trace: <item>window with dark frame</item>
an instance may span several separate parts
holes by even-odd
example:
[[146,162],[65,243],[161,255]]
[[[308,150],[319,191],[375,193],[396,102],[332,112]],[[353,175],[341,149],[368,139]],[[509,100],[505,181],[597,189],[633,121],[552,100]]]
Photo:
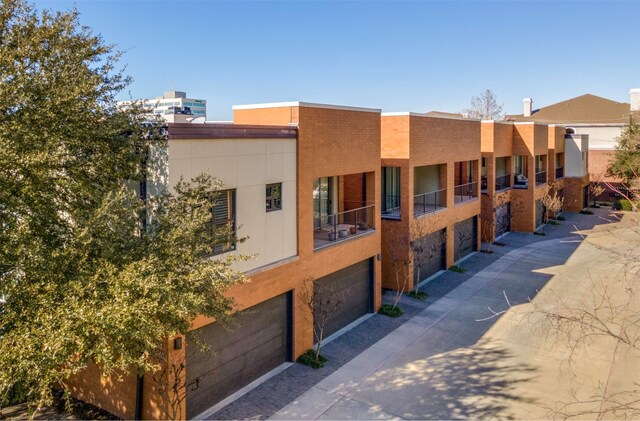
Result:
[[272,184],[266,184],[266,211],[268,212],[280,210],[282,209],[282,183],[276,183]]
[[212,228],[214,231],[214,242],[212,255],[219,255],[236,249],[235,198],[235,189],[216,192],[215,202],[212,208]]

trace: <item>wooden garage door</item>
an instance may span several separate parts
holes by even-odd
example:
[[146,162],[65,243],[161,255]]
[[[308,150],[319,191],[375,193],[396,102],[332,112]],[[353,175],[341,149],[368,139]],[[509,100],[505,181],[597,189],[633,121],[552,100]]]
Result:
[[495,237],[497,238],[507,232],[511,230],[511,203],[506,203],[495,208],[495,230],[496,232]]
[[536,215],[536,227],[538,227],[543,224],[544,220],[544,218],[545,208],[543,203],[541,200],[537,200],[536,203],[536,209],[535,207]]
[[456,261],[475,251],[477,247],[477,217],[473,217],[455,224],[454,235],[454,246],[455,244],[454,256]]
[[414,280],[419,283],[441,270],[446,269],[446,230],[444,229],[425,236],[420,239],[414,241]]
[[193,341],[186,343],[186,378],[187,382],[186,411],[187,418],[192,418],[196,416],[244,386],[290,359],[290,294],[283,294],[259,304],[237,314],[234,318],[233,326],[228,330],[216,323],[209,324],[194,331],[203,342],[210,346],[212,353],[203,353]]
[[324,333],[325,338],[335,332],[364,315],[372,311],[372,260],[368,259],[348,267],[316,280],[314,286],[318,291],[318,299],[334,299],[338,297],[340,302],[339,306],[325,326]]

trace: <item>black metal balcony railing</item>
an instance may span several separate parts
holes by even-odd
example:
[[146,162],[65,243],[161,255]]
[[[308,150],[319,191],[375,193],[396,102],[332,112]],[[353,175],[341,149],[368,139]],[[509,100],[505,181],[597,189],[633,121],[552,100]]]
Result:
[[454,187],[454,200],[455,204],[460,204],[478,197],[478,182],[472,182],[467,184],[459,185]]
[[555,175],[556,179],[563,178],[564,176],[564,168],[562,167],[558,167],[560,168],[556,168],[555,173]]
[[436,191],[420,194],[414,196],[414,218],[428,213],[430,213],[446,208],[446,189],[442,189]]
[[399,219],[401,215],[400,196],[392,195],[383,195],[382,198],[383,203],[382,204],[382,208],[383,210],[381,214],[383,218]]
[[320,220],[316,220],[314,234],[314,249],[320,248],[364,234],[375,229],[375,205],[369,205],[329,215],[324,215]]
[[538,185],[545,184],[547,181],[547,172],[545,171],[538,171],[540,172],[536,172],[535,179],[536,177],[536,185]]
[[511,174],[500,176],[495,178],[495,190],[497,191],[504,190],[511,187]]

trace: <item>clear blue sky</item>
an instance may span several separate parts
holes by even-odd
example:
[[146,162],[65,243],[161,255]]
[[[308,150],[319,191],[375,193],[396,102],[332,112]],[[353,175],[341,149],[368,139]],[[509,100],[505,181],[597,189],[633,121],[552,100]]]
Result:
[[[129,91],[134,98],[152,98],[169,89],[184,90],[189,96],[208,100],[208,119],[221,120],[232,119],[231,105],[263,102],[302,101],[381,108],[385,111],[459,111],[469,105],[470,97],[491,88],[508,113],[522,113],[522,97],[533,97],[535,108],[587,93],[627,102],[629,88],[640,88],[640,2],[588,1],[495,1],[256,1],[82,1],[76,1],[83,22],[126,51],[123,61],[134,81]],[[69,9],[72,1],[38,0],[37,8]]]

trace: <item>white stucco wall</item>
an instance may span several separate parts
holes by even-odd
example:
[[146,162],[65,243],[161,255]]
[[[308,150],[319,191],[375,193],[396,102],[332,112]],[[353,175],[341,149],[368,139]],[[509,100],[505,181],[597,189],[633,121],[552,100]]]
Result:
[[[238,237],[247,237],[246,241],[237,245],[237,250],[231,253],[255,255],[255,260],[235,263],[238,270],[248,271],[297,255],[296,164],[296,139],[171,139],[169,143],[168,158],[166,164],[167,174],[161,175],[148,187],[149,195],[165,187],[173,188],[181,175],[186,181],[206,171],[224,183],[222,189],[236,189],[236,222]],[[266,212],[266,184],[282,182],[282,210]]]
[[574,129],[576,134],[585,134],[589,136],[589,149],[596,150],[614,150],[617,143],[616,139],[620,134],[622,129],[622,125],[612,126],[578,126],[567,124],[566,126]]
[[588,160],[589,140],[589,136],[585,135],[569,135],[565,137],[565,150],[564,154],[565,162],[565,177],[582,177],[588,174]]

